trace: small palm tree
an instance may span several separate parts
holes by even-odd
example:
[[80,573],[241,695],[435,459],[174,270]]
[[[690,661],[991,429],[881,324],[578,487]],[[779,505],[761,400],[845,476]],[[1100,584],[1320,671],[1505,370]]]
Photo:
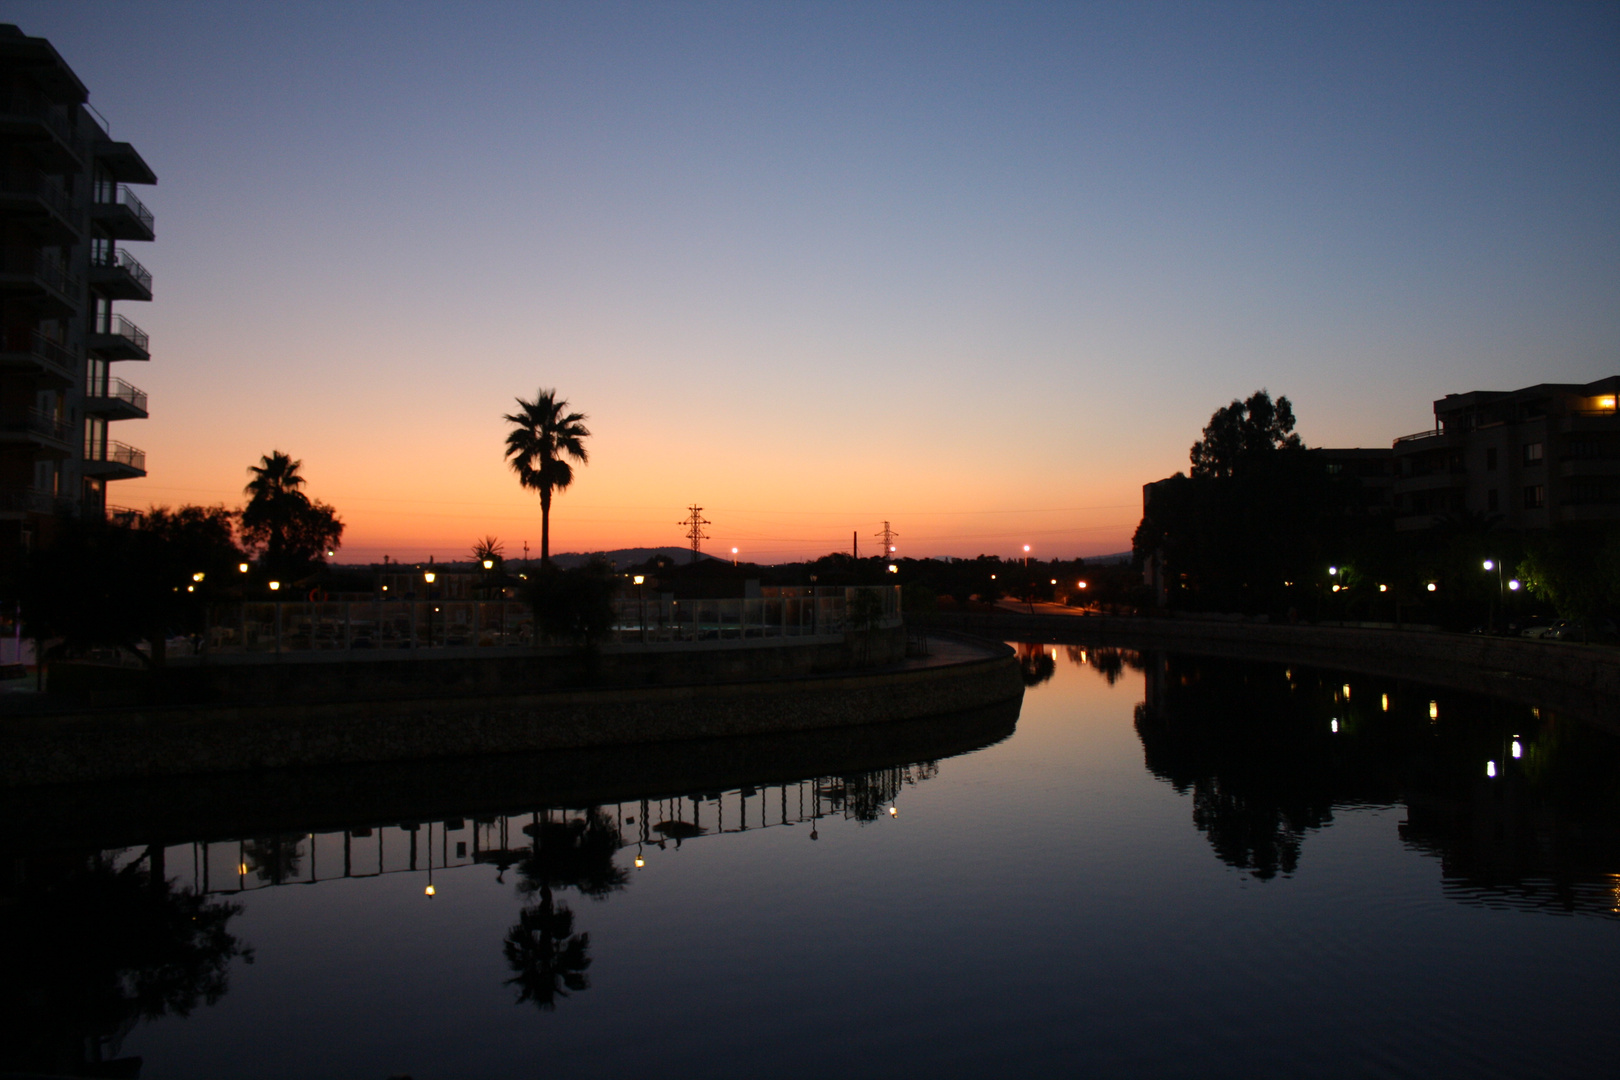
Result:
[[543,566],[549,567],[549,516],[553,491],[566,489],[573,481],[573,470],[567,458],[586,465],[589,458],[582,441],[591,434],[583,423],[586,414],[568,412],[569,402],[557,398],[556,391],[541,388],[532,402],[518,398],[519,412],[505,415],[503,419],[515,426],[507,434],[505,455],[523,487],[539,492],[542,511],[541,553]]

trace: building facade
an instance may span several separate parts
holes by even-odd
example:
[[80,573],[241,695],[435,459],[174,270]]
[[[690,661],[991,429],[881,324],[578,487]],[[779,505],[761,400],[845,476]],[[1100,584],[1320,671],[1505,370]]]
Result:
[[131,144],[114,141],[87,105],[88,90],[46,39],[28,37],[14,25],[0,25],[0,553],[25,549],[46,535],[60,515],[105,515],[109,482],[145,476],[145,454],[117,437],[117,422],[147,417],[147,395],[118,374],[120,363],[150,360],[147,336],[124,312],[124,304],[152,299],[152,277],[124,245],[155,239],[154,218],[129,186],[155,184],[154,173]]
[[1482,515],[1497,519],[1498,527],[1518,531],[1547,529],[1563,523],[1620,521],[1620,375],[1585,384],[1547,383],[1507,392],[1483,391],[1448,395],[1434,403],[1435,429],[1395,439],[1395,527],[1400,530],[1429,529],[1448,516]]

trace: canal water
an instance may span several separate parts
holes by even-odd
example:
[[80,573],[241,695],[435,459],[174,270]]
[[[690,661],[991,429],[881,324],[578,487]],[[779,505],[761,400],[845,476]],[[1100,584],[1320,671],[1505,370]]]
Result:
[[770,1077],[1035,1076],[1612,1077],[1620,1052],[1620,738],[1539,710],[1462,693],[1317,669],[1060,645],[1019,646],[1028,686],[1021,708],[860,735],[535,761],[487,776],[471,765],[309,786],[294,798],[249,793],[223,823],[192,807],[145,809],[106,823],[99,855],[18,837],[5,897],[6,1029],[0,1069],[61,1067],[75,1058],[141,1059],[141,1077]]

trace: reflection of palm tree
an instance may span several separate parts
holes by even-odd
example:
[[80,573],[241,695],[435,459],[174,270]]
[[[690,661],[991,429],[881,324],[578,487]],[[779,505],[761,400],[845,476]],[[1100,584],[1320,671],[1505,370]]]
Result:
[[532,1001],[540,1010],[555,1010],[556,998],[587,989],[590,985],[585,973],[590,965],[588,933],[573,934],[573,912],[564,904],[554,904],[550,885],[539,885],[540,903],[521,910],[517,923],[509,929],[504,944],[505,957],[514,974],[506,983],[518,988],[518,1002]]
[[252,955],[226,928],[241,908],[177,888],[140,859],[119,869],[100,856],[33,863],[20,888],[9,896],[5,919],[0,921],[0,952],[7,958],[7,978],[0,983],[0,1069],[58,1073],[65,1064],[98,1061],[111,1054],[136,1023],[170,1014],[186,1017],[198,1004],[214,1005],[227,991],[230,962],[237,957],[251,963]]
[[302,854],[300,846],[304,834],[289,834],[255,838],[244,841],[242,845],[243,864],[246,868],[245,873],[253,873],[261,883],[279,884],[285,881],[296,879],[299,873]]
[[553,890],[571,887],[599,901],[628,883],[628,872],[614,863],[614,856],[624,841],[614,822],[597,807],[589,807],[579,816],[559,821],[538,818],[523,830],[534,838],[530,851],[516,864],[521,877],[517,887],[519,894],[538,899],[520,912],[519,921],[508,930],[503,951],[514,974],[507,984],[518,987],[518,1001],[530,1001],[543,1010],[555,1009],[556,998],[589,988],[585,972],[590,965],[588,933],[573,933],[573,911],[554,899]]

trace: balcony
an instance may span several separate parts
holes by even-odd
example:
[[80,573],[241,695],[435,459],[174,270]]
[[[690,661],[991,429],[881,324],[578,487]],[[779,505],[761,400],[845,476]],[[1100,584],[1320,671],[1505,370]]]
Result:
[[113,480],[139,478],[146,475],[145,452],[126,444],[109,440],[103,447],[88,443],[81,471],[86,476]]
[[122,315],[111,315],[96,322],[88,336],[88,348],[99,356],[108,360],[131,360],[146,361],[150,359],[148,334]]
[[38,297],[70,314],[78,309],[83,299],[83,283],[63,265],[36,248],[22,247],[7,247],[0,251],[0,295]]
[[76,146],[70,111],[67,105],[53,101],[32,89],[21,85],[0,89],[0,133],[20,139],[39,141],[53,158],[74,168],[81,168],[83,163]]
[[1401,436],[1394,439],[1394,445],[1398,446],[1423,440],[1442,438],[1445,433],[1444,429],[1437,428],[1435,429]]
[[32,330],[13,330],[0,335],[0,370],[26,372],[47,385],[59,388],[72,385],[78,366],[72,353],[65,347]]
[[15,518],[27,514],[48,515],[69,513],[72,508],[71,501],[54,496],[49,493],[28,488],[8,488],[0,488],[0,518]]
[[48,234],[63,244],[77,243],[80,235],[79,225],[72,198],[56,178],[32,169],[19,169],[0,179],[0,212],[32,220],[36,226],[44,225]]
[[108,378],[102,386],[89,386],[84,405],[85,413],[103,417],[108,420],[143,419],[148,417],[147,406],[148,398],[147,393],[119,378]]
[[72,444],[71,429],[67,422],[49,413],[34,408],[21,414],[0,418],[0,446],[31,448],[38,456],[64,458],[70,456]]
[[152,297],[152,274],[124,249],[93,252],[90,264],[90,283],[104,296],[110,299],[150,301]]
[[155,220],[153,214],[130,190],[127,185],[116,185],[103,193],[107,198],[98,198],[91,206],[91,218],[110,236],[119,241],[152,241],[155,237]]

